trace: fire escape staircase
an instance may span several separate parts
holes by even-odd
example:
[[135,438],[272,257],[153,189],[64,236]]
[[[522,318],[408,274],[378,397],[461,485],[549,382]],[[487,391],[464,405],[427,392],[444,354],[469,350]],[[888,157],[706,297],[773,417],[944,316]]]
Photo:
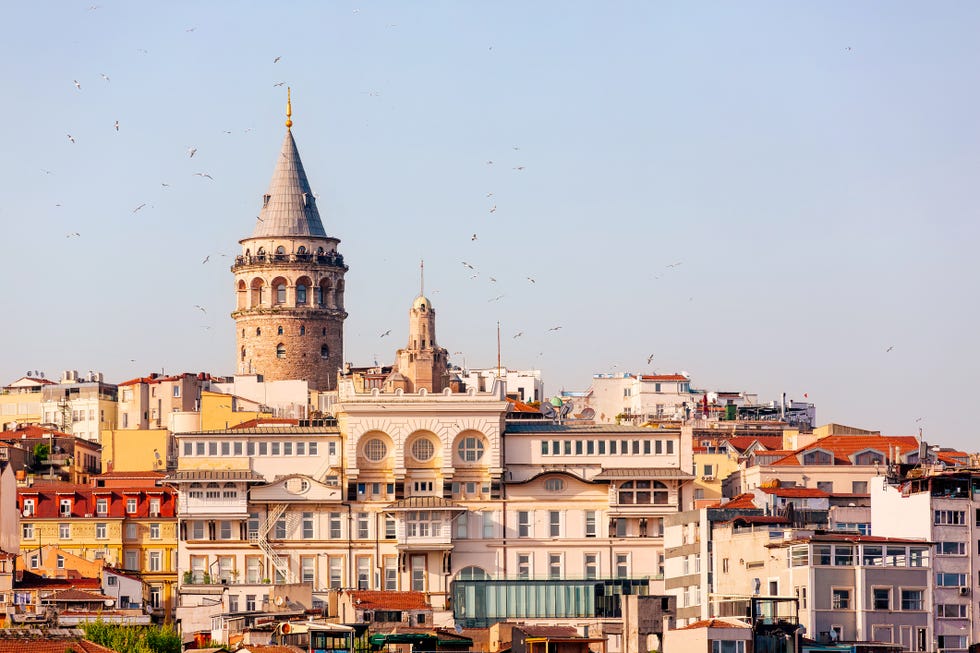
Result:
[[[288,560],[279,555],[268,540],[268,534],[287,510],[288,504],[283,504],[274,505],[269,511],[266,519],[260,526],[258,532],[250,533],[250,540],[257,545],[267,557],[273,567],[284,578],[286,583],[295,583],[294,575],[289,567]],[[289,531],[287,522],[287,533]]]

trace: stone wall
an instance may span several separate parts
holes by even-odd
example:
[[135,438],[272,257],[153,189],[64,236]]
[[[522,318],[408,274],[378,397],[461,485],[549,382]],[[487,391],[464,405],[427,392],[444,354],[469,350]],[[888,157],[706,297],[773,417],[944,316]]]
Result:
[[[244,311],[236,313],[236,370],[240,373],[255,373],[263,375],[266,381],[305,379],[314,390],[333,390],[336,386],[337,373],[343,363],[343,320],[347,314],[336,311],[303,310],[294,312],[288,309],[274,310]],[[285,350],[283,357],[277,357],[277,348],[281,343]],[[327,357],[320,355],[324,344],[328,347]]]

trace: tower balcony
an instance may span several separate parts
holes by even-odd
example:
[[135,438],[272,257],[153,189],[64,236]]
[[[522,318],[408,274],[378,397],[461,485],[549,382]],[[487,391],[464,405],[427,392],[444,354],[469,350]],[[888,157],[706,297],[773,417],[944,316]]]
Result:
[[266,254],[245,256],[241,255],[237,256],[232,267],[232,271],[257,267],[264,267],[270,264],[289,264],[308,265],[312,264],[341,269],[346,271],[349,267],[345,265],[343,255],[335,252],[324,254],[315,254],[311,253],[301,254]]

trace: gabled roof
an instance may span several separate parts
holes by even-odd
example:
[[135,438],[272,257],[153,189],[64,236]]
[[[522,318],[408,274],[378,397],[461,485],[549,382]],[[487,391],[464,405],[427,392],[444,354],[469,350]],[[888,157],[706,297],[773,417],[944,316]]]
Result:
[[868,450],[875,450],[887,455],[889,447],[898,447],[900,454],[904,455],[918,449],[918,439],[913,436],[850,435],[832,435],[820,439],[770,464],[774,465],[801,466],[799,455],[814,450],[826,450],[834,456],[834,465],[852,465],[850,458],[853,454]]
[[78,653],[119,653],[115,650],[108,648],[85,639],[82,635],[67,637],[59,637],[49,636],[42,631],[31,629],[23,630],[10,629],[0,631],[0,653],[23,653],[27,650],[31,653],[64,653],[68,650],[72,650]]
[[112,598],[103,594],[90,592],[74,588],[59,591],[45,599],[49,601],[72,602],[101,602],[106,600]]
[[752,493],[745,493],[737,496],[726,502],[719,502],[709,507],[713,508],[742,509],[754,509],[758,508],[755,503],[755,495]]
[[426,610],[431,609],[423,592],[411,591],[384,591],[350,590],[345,592],[350,595],[352,602],[357,609],[366,610]]
[[758,436],[734,436],[726,439],[732,447],[740,452],[743,452],[757,442],[764,450],[779,450],[783,445],[783,440],[781,435],[762,435]]
[[262,238],[292,236],[305,237],[327,237],[317,208],[315,199],[309,183],[294,140],[291,131],[287,130],[266,196],[251,238]]

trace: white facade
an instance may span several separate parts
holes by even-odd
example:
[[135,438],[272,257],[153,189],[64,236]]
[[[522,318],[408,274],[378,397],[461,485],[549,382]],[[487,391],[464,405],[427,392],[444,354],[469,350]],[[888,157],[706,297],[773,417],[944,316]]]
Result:
[[309,400],[309,383],[301,380],[288,380],[264,381],[260,375],[249,375],[243,374],[234,376],[232,382],[212,382],[209,387],[213,391],[244,398],[271,409],[276,417],[296,419],[306,419]]
[[576,406],[576,411],[587,406],[595,411],[594,420],[598,423],[615,423],[617,418],[643,421],[654,420],[679,420],[691,417],[701,396],[691,392],[690,378],[680,374],[662,375],[636,375],[628,373],[614,374],[597,374],[593,376],[591,390],[587,393],[583,407]]
[[505,381],[505,386],[509,395],[517,397],[522,402],[545,401],[544,388],[540,370],[513,370],[505,368],[466,369],[459,372],[460,378],[470,387],[485,391],[493,386],[496,379],[501,378]]

